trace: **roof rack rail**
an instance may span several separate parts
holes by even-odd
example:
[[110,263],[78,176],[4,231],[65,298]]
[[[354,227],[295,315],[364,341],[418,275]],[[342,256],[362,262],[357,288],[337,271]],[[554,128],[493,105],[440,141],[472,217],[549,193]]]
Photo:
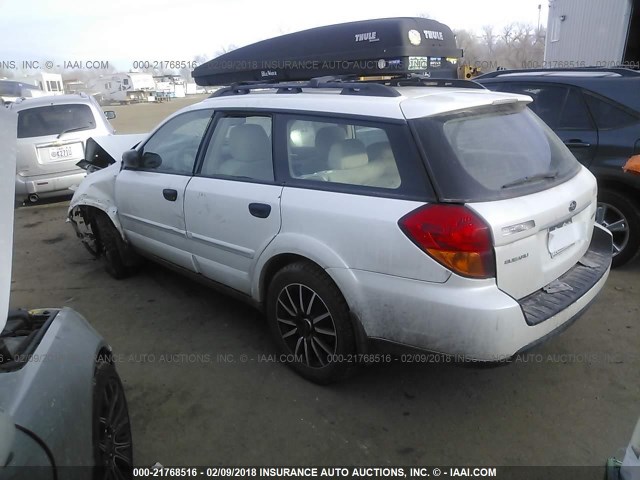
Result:
[[399,87],[411,87],[415,86],[436,87],[447,87],[460,88],[479,89],[486,90],[486,87],[474,81],[463,79],[454,79],[434,78],[417,75],[407,75],[384,80],[362,80],[362,82],[376,82],[386,86]]
[[209,98],[234,95],[247,94],[254,90],[276,89],[278,94],[283,94],[302,93],[303,89],[340,89],[342,95],[358,95],[380,97],[396,97],[401,95],[398,91],[391,87],[377,83],[355,82],[345,82],[338,80],[328,81],[324,77],[302,82],[275,83],[263,82],[245,82],[222,88],[214,92]]
[[628,68],[620,67],[605,67],[590,66],[586,67],[558,68],[542,68],[520,69],[509,69],[497,70],[493,72],[488,72],[476,78],[482,77],[483,79],[492,78],[515,73],[525,73],[548,72],[592,72],[615,73],[625,77],[631,77],[639,75],[639,72]]
[[326,76],[311,79],[305,82],[270,82],[250,81],[237,83],[220,89],[212,93],[209,98],[233,95],[247,94],[254,90],[275,89],[278,94],[302,93],[304,89],[341,89],[341,95],[357,95],[381,97],[396,97],[402,95],[393,87],[447,87],[477,89],[486,90],[484,86],[469,80],[431,78],[417,75],[407,75],[386,79],[362,79],[355,75],[344,75],[340,76]]

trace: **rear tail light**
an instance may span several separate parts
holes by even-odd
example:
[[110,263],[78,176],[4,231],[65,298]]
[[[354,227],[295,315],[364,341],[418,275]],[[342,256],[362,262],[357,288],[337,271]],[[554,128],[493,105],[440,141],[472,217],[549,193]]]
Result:
[[473,278],[486,278],[495,277],[495,258],[490,229],[478,215],[462,205],[426,205],[411,212],[400,219],[398,223],[403,232],[420,248],[445,267],[460,275]]

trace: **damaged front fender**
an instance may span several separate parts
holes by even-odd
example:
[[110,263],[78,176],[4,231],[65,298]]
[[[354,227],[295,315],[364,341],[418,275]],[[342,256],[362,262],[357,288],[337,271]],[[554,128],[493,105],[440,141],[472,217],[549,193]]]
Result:
[[116,163],[104,169],[97,171],[86,177],[76,190],[70,203],[67,221],[71,223],[79,238],[92,255],[99,256],[101,251],[99,239],[94,230],[95,226],[94,221],[95,216],[103,213],[107,215],[126,243],[126,239],[121,224],[117,215],[117,208],[115,202],[115,181],[120,169],[120,164]]

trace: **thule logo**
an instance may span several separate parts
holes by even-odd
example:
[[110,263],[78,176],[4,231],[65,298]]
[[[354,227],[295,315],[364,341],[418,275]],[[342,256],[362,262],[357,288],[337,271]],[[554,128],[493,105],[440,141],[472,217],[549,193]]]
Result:
[[423,30],[426,39],[437,40],[444,40],[443,33],[439,31]]
[[372,42],[376,42],[380,40],[377,36],[377,32],[373,31],[375,32],[369,32],[357,34],[355,34],[355,41],[358,42],[366,42],[364,41]]

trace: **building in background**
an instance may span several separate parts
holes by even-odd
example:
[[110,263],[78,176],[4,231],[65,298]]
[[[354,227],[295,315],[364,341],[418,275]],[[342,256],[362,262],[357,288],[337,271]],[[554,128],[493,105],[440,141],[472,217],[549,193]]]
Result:
[[558,67],[562,68],[586,66],[613,67],[622,65],[638,69],[640,65],[640,0],[550,0],[549,7],[546,45],[544,58],[546,67]]

